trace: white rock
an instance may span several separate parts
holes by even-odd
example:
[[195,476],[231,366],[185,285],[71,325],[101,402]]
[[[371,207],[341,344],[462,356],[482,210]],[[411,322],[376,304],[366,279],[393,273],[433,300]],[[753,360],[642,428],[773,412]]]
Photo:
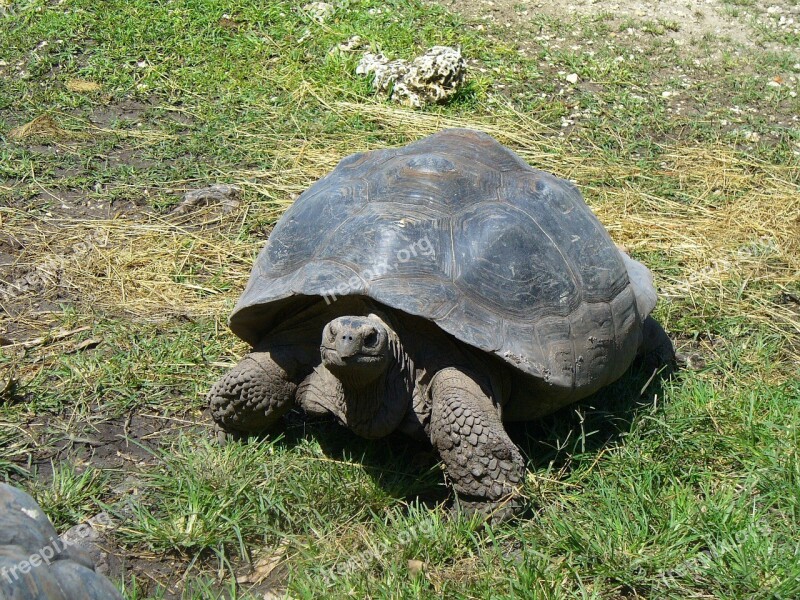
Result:
[[373,87],[376,91],[391,92],[391,99],[408,106],[419,107],[431,103],[443,103],[450,99],[463,85],[466,77],[467,66],[459,50],[444,46],[434,46],[423,55],[410,62],[403,60],[390,60],[382,54],[365,53],[356,69],[356,73],[364,75],[374,73]]
[[331,49],[330,53],[341,52],[350,52],[356,50],[364,45],[360,36],[354,35],[346,41],[339,44],[334,48]]
[[334,5],[324,2],[312,2],[303,6],[303,10],[307,12],[311,17],[311,18],[319,23],[323,23],[332,16],[335,10]]
[[570,74],[565,77],[566,81],[572,84],[576,84],[578,81],[578,76],[575,72]]

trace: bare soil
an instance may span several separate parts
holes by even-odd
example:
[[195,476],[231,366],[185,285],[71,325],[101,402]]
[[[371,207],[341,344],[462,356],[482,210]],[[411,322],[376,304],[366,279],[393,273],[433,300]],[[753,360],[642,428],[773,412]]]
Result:
[[[748,46],[757,45],[757,28],[793,30],[797,23],[787,23],[792,18],[797,22],[800,15],[800,6],[791,0],[756,1],[752,3],[718,0],[681,0],[674,2],[635,0],[619,0],[612,2],[601,0],[570,0],[567,4],[553,0],[478,0],[474,2],[459,0],[440,0],[440,4],[471,19],[493,23],[509,29],[515,33],[522,49],[527,47],[523,35],[530,26],[535,15],[545,15],[558,19],[569,16],[607,17],[612,24],[653,22],[671,25],[664,32],[679,45],[689,45],[695,40],[710,36]],[[776,43],[774,49],[792,50],[788,46]]]
[[[604,87],[601,82],[578,80],[569,81],[570,71],[552,57],[558,52],[571,50],[578,61],[591,60],[598,48],[610,49],[617,54],[617,61],[648,61],[653,71],[647,90],[631,89],[638,94],[648,92],[660,95],[671,117],[713,122],[724,132],[741,138],[744,150],[751,150],[756,143],[775,144],[784,139],[787,128],[797,128],[799,119],[794,108],[800,82],[800,48],[794,41],[800,38],[800,4],[792,0],[680,0],[674,3],[649,0],[569,0],[565,3],[554,0],[437,0],[439,4],[465,17],[468,25],[536,60],[544,82],[556,84],[556,99],[567,107],[579,104],[577,93],[602,94]],[[571,133],[583,115],[575,113],[562,120],[563,134]],[[758,134],[752,130],[747,121],[768,124],[771,132]],[[764,66],[755,57],[763,58],[768,52],[783,59]],[[789,93],[790,98],[774,99],[776,90]],[[749,86],[758,90],[748,95],[741,91]],[[532,90],[540,86],[535,80],[527,83]],[[512,97],[521,90],[509,90],[505,92]],[[655,142],[667,141],[654,137]]]

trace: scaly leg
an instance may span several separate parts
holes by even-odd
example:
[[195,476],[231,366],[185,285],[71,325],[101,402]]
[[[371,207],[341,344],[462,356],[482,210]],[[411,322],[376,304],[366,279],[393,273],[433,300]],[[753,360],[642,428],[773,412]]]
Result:
[[518,489],[524,480],[525,466],[522,456],[505,431],[497,407],[472,377],[456,368],[447,368],[437,373],[431,383],[432,412],[431,419],[431,440],[445,464],[447,473],[458,496],[459,505],[465,512],[487,514],[497,521],[509,518],[522,509]]
[[648,370],[652,370],[660,368],[664,366],[671,366],[674,362],[676,357],[674,347],[669,337],[661,325],[651,317],[647,317],[643,324],[643,337],[642,344],[639,351],[639,356],[645,366]]
[[276,423],[289,409],[293,403],[297,386],[291,379],[289,375],[272,357],[269,352],[250,352],[235,366],[213,385],[207,396],[213,418],[221,430],[234,435],[246,433],[259,433]]

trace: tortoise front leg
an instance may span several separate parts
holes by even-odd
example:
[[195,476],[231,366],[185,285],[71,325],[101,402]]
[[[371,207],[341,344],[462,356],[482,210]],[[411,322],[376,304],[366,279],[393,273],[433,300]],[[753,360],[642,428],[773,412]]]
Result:
[[207,396],[212,416],[223,434],[259,433],[275,424],[292,406],[297,386],[284,368],[276,362],[268,350],[248,353],[244,358],[213,385]]
[[509,518],[520,511],[521,505],[518,494],[525,472],[524,460],[504,429],[497,407],[471,376],[456,368],[446,368],[433,377],[430,390],[432,402],[431,427],[431,440],[444,462],[448,476],[458,496],[459,507],[466,512],[486,514],[497,520]]

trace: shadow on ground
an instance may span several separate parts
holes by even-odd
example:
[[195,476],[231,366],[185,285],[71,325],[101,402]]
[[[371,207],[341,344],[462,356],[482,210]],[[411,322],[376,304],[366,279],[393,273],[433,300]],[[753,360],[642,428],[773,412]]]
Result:
[[[547,469],[564,477],[569,475],[575,455],[598,454],[605,448],[622,443],[638,413],[650,409],[664,398],[664,382],[675,374],[674,369],[666,368],[656,371],[636,362],[622,378],[589,397],[536,421],[506,424],[506,430],[525,457],[528,470],[534,473]],[[437,454],[430,444],[399,434],[394,434],[379,440],[367,440],[357,436],[330,419],[308,419],[298,409],[287,417],[283,443],[291,447],[306,439],[315,439],[328,459],[361,464],[368,474],[386,493],[407,503],[431,507],[450,500],[453,492],[447,487]],[[531,498],[531,504],[537,504],[536,498]]]

